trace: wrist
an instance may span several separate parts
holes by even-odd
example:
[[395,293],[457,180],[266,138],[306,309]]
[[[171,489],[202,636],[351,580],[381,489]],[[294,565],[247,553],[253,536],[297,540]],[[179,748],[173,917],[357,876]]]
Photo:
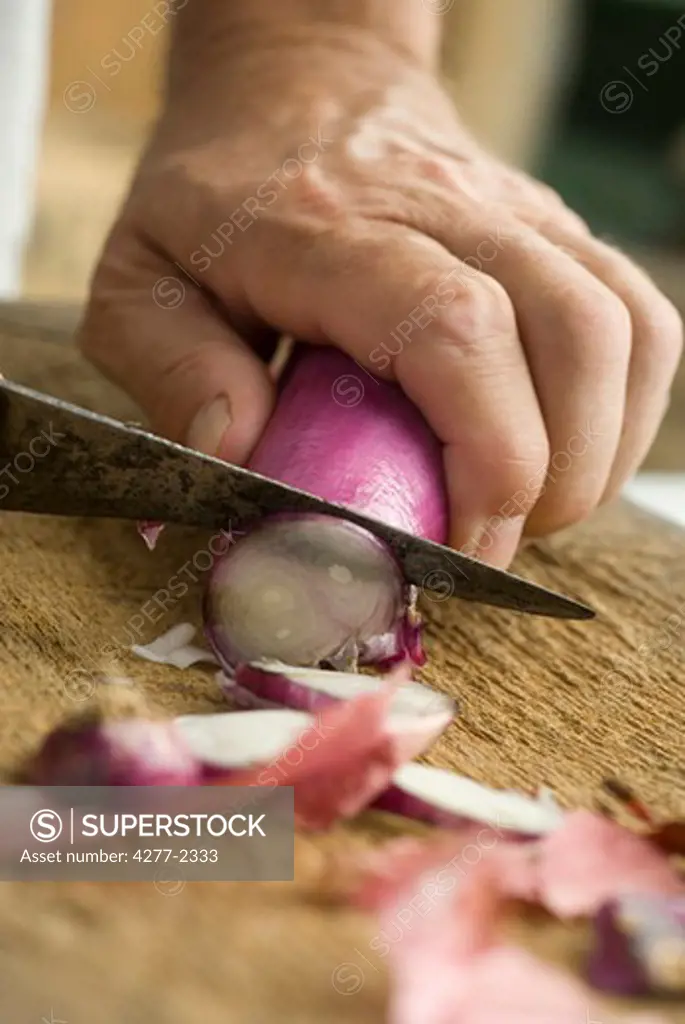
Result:
[[253,49],[264,53],[266,61],[274,49],[344,43],[362,48],[385,47],[425,69],[434,71],[438,68],[442,18],[431,12],[418,0],[279,0],[250,0],[249,4],[220,0],[194,0],[179,8],[174,22],[168,85],[170,92],[181,88],[209,63],[240,61],[245,52]]

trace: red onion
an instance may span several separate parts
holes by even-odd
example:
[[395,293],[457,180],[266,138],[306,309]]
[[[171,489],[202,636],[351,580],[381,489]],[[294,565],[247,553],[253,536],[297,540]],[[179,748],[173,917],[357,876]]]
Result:
[[250,693],[258,701],[270,705],[280,705],[308,711],[317,711],[333,703],[366,694],[379,693],[389,687],[395,689],[389,707],[389,730],[397,739],[402,760],[408,760],[423,753],[449,725],[455,714],[455,703],[450,697],[405,677],[394,686],[392,673],[385,678],[374,676],[297,667],[265,662],[240,666],[234,679],[239,691]]
[[564,815],[550,796],[542,795],[536,798],[515,791],[495,790],[447,770],[421,764],[405,764],[394,775],[393,784],[374,804],[376,808],[444,828],[458,828],[470,822],[483,822],[520,835],[536,836],[553,830],[561,824]]
[[266,763],[278,756],[295,743],[304,730],[316,723],[314,717],[304,712],[279,709],[269,710],[186,715],[175,719],[175,726],[195,758],[212,774],[219,769],[223,772],[240,771],[258,764]]
[[[358,662],[387,665],[408,656],[422,662],[414,602],[416,592],[404,585],[398,565],[389,549],[368,531],[330,516],[297,515],[271,517],[228,551],[213,571],[206,602],[207,635],[226,672],[238,664],[266,658],[298,665],[329,664],[337,668],[354,667]],[[251,460],[250,469],[431,540],[446,541],[447,511],[441,447],[419,412],[396,385],[365,376],[356,363],[336,349],[303,347],[296,355],[273,416]]]
[[201,777],[200,765],[186,745],[181,734],[171,722],[128,718],[112,721],[81,721],[61,726],[49,735],[29,768],[28,775],[31,783],[38,785],[69,786],[183,786],[197,784]]
[[[253,696],[255,707],[262,706],[263,710],[185,716],[175,721],[190,748],[198,759],[212,766],[240,769],[262,762],[286,749],[297,732],[316,723],[313,714],[337,704],[364,697],[389,695],[385,729],[399,764],[423,753],[446,728],[454,715],[454,704],[449,698],[415,682],[407,682],[394,690],[387,680],[374,677],[276,665],[251,665],[239,668],[236,680],[238,691]],[[277,708],[286,703],[290,709]]]

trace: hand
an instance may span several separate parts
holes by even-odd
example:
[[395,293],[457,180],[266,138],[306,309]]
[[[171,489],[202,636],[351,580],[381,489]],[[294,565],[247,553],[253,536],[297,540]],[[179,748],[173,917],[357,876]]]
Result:
[[641,462],[662,419],[682,344],[682,323],[674,308],[624,255],[592,237],[584,223],[549,189],[487,156],[467,133],[432,75],[389,45],[363,33],[320,30],[262,40],[205,63],[175,86],[97,271],[81,341],[84,353],[138,401],[158,431],[233,462],[247,458],[273,408],[273,385],[262,358],[279,332],[340,346],[374,374],[396,379],[444,442],[453,545],[506,567],[523,533],[541,535],[579,521],[620,488]]

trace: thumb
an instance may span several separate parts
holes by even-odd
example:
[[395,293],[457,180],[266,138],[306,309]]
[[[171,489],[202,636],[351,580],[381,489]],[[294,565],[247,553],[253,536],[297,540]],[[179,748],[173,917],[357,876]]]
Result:
[[89,304],[77,340],[83,355],[132,397],[149,419],[152,429],[170,439],[231,462],[245,463],[270,417],[274,399],[274,387],[265,364],[227,324],[192,280],[162,258],[140,248],[129,253],[108,249],[96,273]]

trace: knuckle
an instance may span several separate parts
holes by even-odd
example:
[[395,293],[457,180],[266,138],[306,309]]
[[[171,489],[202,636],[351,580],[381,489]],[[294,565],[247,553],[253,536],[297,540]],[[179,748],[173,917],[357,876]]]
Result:
[[304,163],[301,167],[300,172],[290,185],[289,189],[293,203],[302,210],[326,219],[338,220],[344,217],[346,210],[344,199],[340,187],[326,173],[324,169],[316,164]]
[[643,345],[649,361],[658,369],[672,375],[683,353],[683,319],[677,308],[664,296],[658,294],[651,306],[649,320],[644,336]]
[[436,184],[451,188],[455,185],[455,176],[450,164],[446,161],[434,156],[422,156],[418,161],[415,169],[422,179],[430,181]]
[[447,340],[464,350],[482,351],[483,343],[489,339],[495,339],[516,333],[516,318],[513,305],[505,289],[494,279],[483,274],[470,272],[466,267],[460,266],[452,276],[451,281],[454,293],[450,301],[442,307],[437,326]]
[[594,372],[604,369],[615,371],[617,366],[627,365],[632,337],[632,319],[628,306],[616,295],[603,285],[600,289],[588,287],[576,293],[567,292],[561,303],[561,317],[570,333],[574,335],[578,359],[585,363],[585,369]]
[[607,288],[595,291],[589,291],[579,299],[579,313],[587,329],[594,334],[611,338],[629,338],[632,328],[630,312],[626,304],[616,295]]

